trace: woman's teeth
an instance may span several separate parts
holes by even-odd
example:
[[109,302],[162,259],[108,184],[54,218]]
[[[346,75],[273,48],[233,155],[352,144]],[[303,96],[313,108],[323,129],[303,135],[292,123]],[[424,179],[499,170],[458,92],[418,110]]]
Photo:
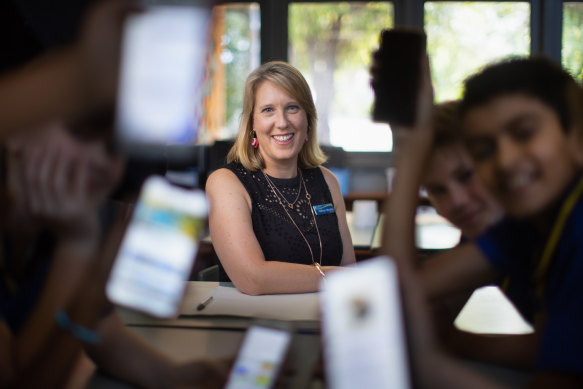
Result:
[[290,140],[293,136],[293,134],[289,134],[285,135],[278,135],[274,136],[275,140],[283,142]]

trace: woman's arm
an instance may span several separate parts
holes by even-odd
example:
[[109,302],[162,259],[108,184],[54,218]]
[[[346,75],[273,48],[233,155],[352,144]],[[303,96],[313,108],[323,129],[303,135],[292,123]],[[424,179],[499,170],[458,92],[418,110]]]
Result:
[[[233,172],[226,169],[219,169],[211,174],[207,181],[206,190],[210,203],[209,221],[210,231],[214,248],[227,273],[235,285],[241,292],[252,295],[287,293],[300,293],[317,291],[322,277],[315,266],[266,260],[253,230],[251,215],[251,201],[245,189]],[[331,270],[335,267],[323,267],[324,272]]]
[[337,179],[331,171],[325,167],[321,167],[323,174],[332,196],[335,210],[337,216],[340,233],[342,239],[343,251],[343,256],[341,262],[342,266],[350,265],[355,263],[355,253],[346,217],[346,206]]

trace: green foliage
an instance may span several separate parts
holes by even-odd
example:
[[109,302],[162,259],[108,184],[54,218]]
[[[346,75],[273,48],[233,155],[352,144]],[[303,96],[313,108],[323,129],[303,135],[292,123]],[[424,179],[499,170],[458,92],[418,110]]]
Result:
[[226,123],[234,123],[238,120],[238,116],[242,105],[243,95],[242,90],[244,82],[251,68],[251,60],[250,49],[253,38],[249,27],[250,25],[251,10],[246,6],[240,7],[231,6],[227,9],[225,23],[227,27],[223,40],[223,60],[226,64]]
[[505,3],[451,2],[427,2],[425,6],[425,27],[428,38],[428,51],[431,62],[432,72],[437,102],[461,97],[464,79],[488,63],[506,57],[528,55],[530,48],[530,29],[529,18],[530,11],[528,3],[511,2]]
[[579,82],[583,82],[583,3],[566,3],[564,6],[563,21],[563,38],[562,61],[563,65]]
[[[335,29],[340,28],[338,39],[337,56],[338,71],[345,67],[361,66],[369,63],[371,49],[378,44],[378,36],[381,29],[392,26],[392,6],[388,3],[361,3],[340,2],[336,3],[293,3],[289,9],[289,21],[288,25],[290,41],[293,45],[295,64],[302,69],[309,69],[309,62],[319,58],[310,57],[308,45],[318,41],[321,47],[331,44],[334,38]],[[321,57],[326,56],[326,48],[322,49],[314,55]]]

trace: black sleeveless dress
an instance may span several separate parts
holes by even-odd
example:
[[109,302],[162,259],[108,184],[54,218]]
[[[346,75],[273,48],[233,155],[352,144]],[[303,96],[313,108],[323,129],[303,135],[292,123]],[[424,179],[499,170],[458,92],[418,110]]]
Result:
[[[302,174],[307,190],[311,197],[311,206],[331,205],[327,209],[332,211],[319,211],[315,216],[317,228],[314,224],[314,218],[303,186],[298,197],[298,190],[300,186],[300,175],[290,179],[281,179],[269,177],[274,184],[288,202],[292,203],[297,199],[292,209],[284,202],[287,212],[283,208],[261,171],[249,172],[241,164],[231,163],[225,167],[234,172],[248,192],[252,203],[252,217],[253,229],[261,247],[266,260],[312,265],[312,255],[303,237],[290,219],[290,215],[310,245],[314,257],[314,261],[319,262],[320,256],[320,245],[318,235],[318,229],[322,244],[322,266],[338,266],[341,262],[343,251],[337,216],[333,209],[333,202],[331,194],[322,172],[319,168],[303,169]],[[219,262],[221,281],[229,281],[228,277]]]

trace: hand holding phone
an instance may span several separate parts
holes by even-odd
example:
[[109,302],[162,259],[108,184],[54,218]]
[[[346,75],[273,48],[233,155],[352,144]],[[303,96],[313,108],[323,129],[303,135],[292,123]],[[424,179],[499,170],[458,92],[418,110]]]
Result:
[[374,121],[387,123],[397,126],[411,126],[416,122],[417,105],[423,61],[426,54],[426,37],[423,31],[405,28],[384,29],[380,35],[380,45],[378,50],[373,53],[372,58],[373,62],[370,70],[372,78],[371,85],[375,93],[375,98],[372,115]]
[[163,177],[151,176],[144,184],[135,210],[122,242],[108,281],[106,289],[108,298],[114,303],[144,312],[157,317],[171,317],[176,315],[183,297],[184,290],[196,256],[201,235],[205,229],[208,211],[207,198],[202,190],[188,190],[172,185]]

